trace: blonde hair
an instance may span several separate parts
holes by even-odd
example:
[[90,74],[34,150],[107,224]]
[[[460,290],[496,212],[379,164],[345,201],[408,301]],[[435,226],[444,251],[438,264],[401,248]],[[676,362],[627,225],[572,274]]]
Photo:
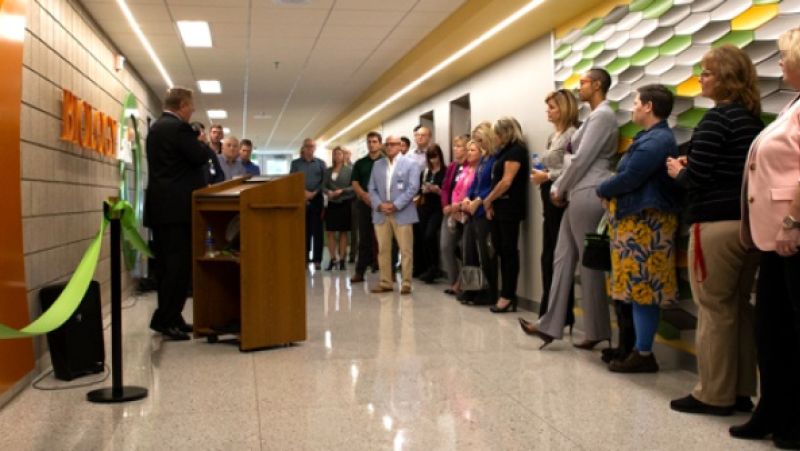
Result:
[[479,144],[483,155],[492,155],[496,150],[496,146],[497,140],[491,123],[487,121],[483,121],[474,128],[472,132],[473,142],[476,133],[480,133],[482,140]]
[[783,60],[786,68],[795,71],[800,71],[800,26],[786,31],[779,37],[778,46],[783,55]]
[[725,44],[710,50],[702,57],[702,66],[711,71],[716,79],[716,85],[713,89],[712,95],[714,101],[738,102],[742,104],[754,115],[758,116],[761,112],[760,92],[758,86],[758,77],[755,67],[747,54],[737,47],[731,44]]
[[474,140],[470,140],[466,145],[466,149],[468,153],[470,146],[474,145],[478,148],[481,154],[481,156],[485,156],[487,153],[486,151],[479,142]]
[[517,143],[524,143],[524,140],[519,122],[514,117],[503,117],[496,122],[493,129],[498,139],[498,141],[504,144]]
[[565,89],[561,89],[551,92],[545,99],[545,103],[549,103],[551,102],[557,107],[560,112],[560,116],[559,119],[555,125],[559,131],[563,131],[578,124],[579,108],[577,100],[572,93]]
[[460,144],[466,148],[471,139],[466,135],[459,135],[454,138],[453,139],[453,144],[456,145]]

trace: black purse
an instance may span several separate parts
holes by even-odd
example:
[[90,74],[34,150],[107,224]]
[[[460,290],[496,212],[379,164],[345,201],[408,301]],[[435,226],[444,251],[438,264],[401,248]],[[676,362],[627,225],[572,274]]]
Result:
[[585,237],[584,246],[584,251],[582,259],[582,265],[590,269],[602,271],[611,271],[611,260],[610,239],[607,232],[608,228],[608,220],[605,213],[597,228],[596,233],[587,233]]

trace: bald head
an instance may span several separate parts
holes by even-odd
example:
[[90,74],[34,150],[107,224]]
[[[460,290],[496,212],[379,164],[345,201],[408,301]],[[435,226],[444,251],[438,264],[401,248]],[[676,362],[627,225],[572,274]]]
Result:
[[236,137],[232,136],[228,136],[222,139],[222,154],[229,162],[235,161],[239,154],[239,141]]
[[385,138],[384,143],[387,157],[392,160],[400,153],[401,147],[401,141],[399,136],[395,135],[390,135]]

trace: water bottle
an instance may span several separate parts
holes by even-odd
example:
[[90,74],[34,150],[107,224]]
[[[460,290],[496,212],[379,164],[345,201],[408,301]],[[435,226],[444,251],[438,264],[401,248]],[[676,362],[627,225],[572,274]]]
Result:
[[215,242],[211,228],[207,228],[206,236],[205,241],[205,257],[212,258],[216,257],[217,253],[215,249]]
[[542,171],[545,170],[545,167],[541,160],[541,159],[538,153],[533,153],[531,156],[531,160],[532,166],[534,169]]

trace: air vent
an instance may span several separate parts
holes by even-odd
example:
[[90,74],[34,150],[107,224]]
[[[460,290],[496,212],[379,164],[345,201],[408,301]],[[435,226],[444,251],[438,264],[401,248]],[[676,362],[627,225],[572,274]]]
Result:
[[280,5],[306,5],[311,3],[311,0],[273,0],[274,3]]

